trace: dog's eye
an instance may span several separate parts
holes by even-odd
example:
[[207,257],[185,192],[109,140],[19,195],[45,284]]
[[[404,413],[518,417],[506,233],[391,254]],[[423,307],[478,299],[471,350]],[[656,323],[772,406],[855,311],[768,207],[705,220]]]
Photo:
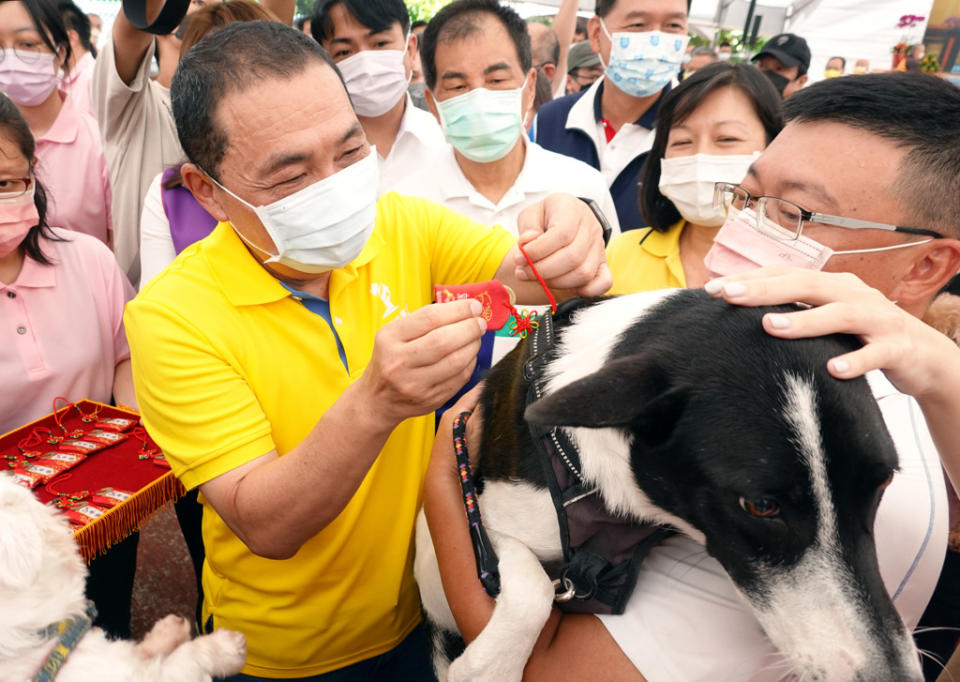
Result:
[[764,498],[747,499],[743,497],[739,497],[739,504],[743,510],[752,515],[759,517],[771,517],[776,516],[780,513],[780,508],[778,503],[772,499]]

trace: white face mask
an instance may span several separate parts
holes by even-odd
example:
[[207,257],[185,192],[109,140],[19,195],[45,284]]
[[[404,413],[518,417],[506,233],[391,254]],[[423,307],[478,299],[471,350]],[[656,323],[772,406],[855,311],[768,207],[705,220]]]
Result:
[[729,217],[714,239],[714,243],[703,261],[712,277],[729,276],[763,267],[782,265],[814,270],[821,270],[832,256],[838,255],[882,252],[915,246],[928,243],[931,239],[882,247],[836,251],[807,236],[793,237],[793,233],[766,219],[762,231],[757,229],[757,216],[753,209],[747,208],[741,211],[731,210]]
[[253,244],[234,228],[240,238],[254,249],[268,256],[264,263],[278,263],[304,273],[318,274],[346,266],[360,254],[374,228],[379,179],[376,149],[372,147],[369,155],[350,166],[287,197],[263,206],[253,206],[213,180],[223,190],[255,212],[275,245],[277,253],[273,254]]
[[740,183],[744,178],[750,166],[761,153],[756,152],[748,155],[712,155],[702,154],[662,159],[659,186],[661,194],[671,201],[684,219],[694,224],[713,227],[723,225],[726,219],[726,210],[714,206],[714,186],[716,182]]
[[405,50],[363,50],[336,64],[343,77],[354,108],[357,114],[364,117],[378,117],[390,110],[404,95],[412,75],[407,77],[403,61]]

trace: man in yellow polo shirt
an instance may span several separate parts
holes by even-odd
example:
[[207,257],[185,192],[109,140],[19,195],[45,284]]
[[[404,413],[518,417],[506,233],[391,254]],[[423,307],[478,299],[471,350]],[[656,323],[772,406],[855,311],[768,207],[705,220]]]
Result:
[[[544,296],[509,234],[476,224],[435,204],[390,193],[377,201],[377,167],[337,71],[321,48],[307,36],[274,22],[244,22],[211,33],[182,60],[170,92],[180,140],[190,160],[181,170],[185,185],[220,223],[209,237],[187,249],[128,306],[125,319],[143,420],[187,488],[199,487],[204,505],[204,618],[210,626],[242,631],[248,639],[248,663],[237,680],[432,680],[421,628],[418,595],[412,576],[412,533],[433,433],[433,411],[455,393],[471,374],[485,325],[471,301],[430,306],[433,284],[502,279],[526,302],[541,302]],[[600,294],[611,286],[599,225],[584,203],[558,194],[531,208],[519,219],[521,242],[550,287],[567,293]]]

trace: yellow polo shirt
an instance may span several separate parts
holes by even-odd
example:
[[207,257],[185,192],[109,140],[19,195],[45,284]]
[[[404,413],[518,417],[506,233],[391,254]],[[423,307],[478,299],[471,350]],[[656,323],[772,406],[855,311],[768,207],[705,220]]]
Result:
[[682,219],[663,233],[649,228],[636,229],[621,233],[610,242],[607,248],[607,258],[614,282],[609,294],[623,294],[667,288],[687,288],[679,251],[679,239],[686,222]]
[[[433,284],[490,280],[515,239],[502,229],[480,225],[426,200],[388,194],[379,199],[375,229],[361,254],[352,264],[331,274],[329,301],[332,320],[345,349],[349,372],[344,367],[328,323],[308,309],[256,262],[228,224],[220,223],[209,237],[189,247],[127,306],[125,321],[132,354],[134,381],[144,422],[184,485],[191,489],[274,449],[282,456],[300,443],[345,389],[362,374],[372,355],[375,333],[384,325],[431,302]],[[403,422],[396,428],[360,486],[341,514],[288,560],[271,560],[254,555],[203,499],[205,621],[212,614],[215,627],[242,631],[249,647],[244,674],[287,679],[316,675],[383,653],[397,645],[420,621],[420,604],[412,573],[414,523],[434,433],[433,414]],[[285,504],[282,494],[273,503]]]

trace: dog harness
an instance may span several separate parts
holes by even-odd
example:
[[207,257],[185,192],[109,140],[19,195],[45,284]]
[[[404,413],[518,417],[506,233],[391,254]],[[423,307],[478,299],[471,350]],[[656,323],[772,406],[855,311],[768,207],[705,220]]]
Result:
[[96,607],[88,600],[84,615],[76,618],[63,620],[49,625],[38,633],[45,641],[59,636],[59,640],[38,671],[32,678],[32,682],[52,682],[70,654],[84,635],[89,631],[97,614]]
[[[632,593],[641,563],[653,547],[676,531],[670,527],[653,524],[644,524],[612,514],[600,498],[599,491],[586,483],[581,473],[579,453],[562,428],[544,427],[528,423],[537,458],[544,472],[557,516],[562,548],[562,562],[545,567],[557,590],[555,600],[560,609],[569,612],[604,614],[622,614]],[[479,579],[488,595],[495,597],[500,592],[500,578],[497,568],[498,560],[483,525],[469,461],[465,437],[466,421],[470,413],[465,411],[456,417],[452,428],[461,487]],[[542,371],[554,341],[553,315],[544,315],[529,342],[523,367],[524,379],[528,382],[527,405],[541,399],[543,390]],[[570,310],[564,303],[555,314],[564,315]]]
[[[613,514],[602,501],[598,489],[584,481],[578,450],[562,428],[528,424],[536,454],[545,475],[558,519],[563,554],[561,565],[545,568],[558,589],[557,606],[566,612],[609,614],[622,614],[631,595],[641,563],[653,547],[677,531],[669,527],[642,523]],[[541,399],[544,387],[543,370],[554,342],[554,318],[568,313],[570,306],[562,303],[555,315],[543,315],[535,334],[529,339],[527,356],[523,365],[524,378],[528,383],[527,405]]]

